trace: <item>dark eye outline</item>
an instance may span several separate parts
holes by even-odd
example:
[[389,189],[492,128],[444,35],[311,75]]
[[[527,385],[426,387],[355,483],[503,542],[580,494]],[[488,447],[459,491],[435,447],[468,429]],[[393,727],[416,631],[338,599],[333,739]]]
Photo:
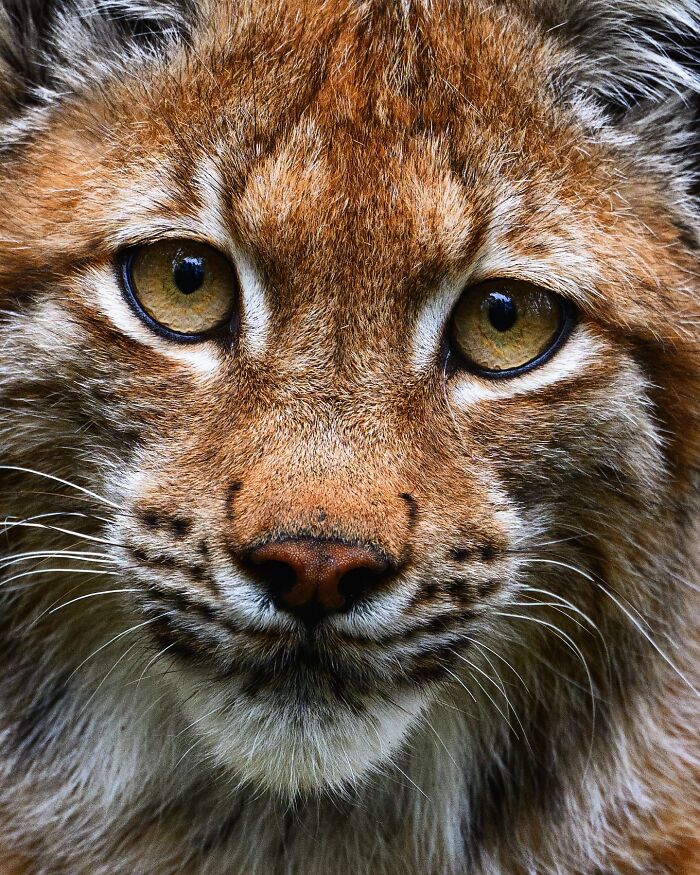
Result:
[[[168,340],[186,344],[191,344],[213,339],[229,345],[237,333],[240,317],[241,295],[237,269],[228,256],[219,249],[206,242],[184,238],[163,238],[125,247],[116,257],[116,266],[120,288],[133,313],[154,332]],[[132,278],[132,267],[136,256],[142,249],[161,242],[167,242],[187,244],[194,243],[210,247],[229,261],[236,279],[236,284],[233,290],[231,312],[222,323],[207,331],[198,333],[188,333],[178,332],[168,328],[149,315],[141,305]]]
[[481,368],[462,354],[453,337],[454,313],[466,294],[477,292],[483,286],[506,287],[514,283],[521,284],[526,281],[513,278],[492,278],[465,288],[457,301],[448,321],[446,331],[446,342],[448,353],[448,364],[450,372],[465,371],[490,380],[508,379],[522,375],[542,365],[552,358],[567,341],[578,322],[579,311],[572,302],[543,286],[538,288],[557,299],[560,305],[560,320],[556,333],[547,348],[537,356],[524,364],[514,368],[499,370]]

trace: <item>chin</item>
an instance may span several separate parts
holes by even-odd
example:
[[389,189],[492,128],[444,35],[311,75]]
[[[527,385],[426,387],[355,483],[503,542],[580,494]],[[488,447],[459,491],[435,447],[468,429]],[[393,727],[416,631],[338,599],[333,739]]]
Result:
[[269,792],[284,799],[333,794],[345,795],[389,766],[395,754],[404,746],[427,703],[426,697],[415,692],[397,691],[364,696],[347,692],[342,698],[333,693],[333,679],[320,673],[280,678],[267,690],[251,698],[245,682],[234,678],[223,683],[207,681],[191,672],[179,676],[177,693],[186,727],[185,757],[189,748],[196,748],[226,774],[234,787],[244,786]]

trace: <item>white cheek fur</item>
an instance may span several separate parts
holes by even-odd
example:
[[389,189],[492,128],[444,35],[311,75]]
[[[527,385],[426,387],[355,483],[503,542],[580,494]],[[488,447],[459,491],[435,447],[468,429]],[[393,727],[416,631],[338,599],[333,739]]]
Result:
[[531,393],[583,371],[593,363],[602,349],[602,342],[598,339],[583,325],[579,325],[560,350],[555,353],[552,358],[522,375],[504,379],[489,379],[465,372],[453,378],[449,391],[453,403],[460,408],[465,408],[484,400],[498,400]]

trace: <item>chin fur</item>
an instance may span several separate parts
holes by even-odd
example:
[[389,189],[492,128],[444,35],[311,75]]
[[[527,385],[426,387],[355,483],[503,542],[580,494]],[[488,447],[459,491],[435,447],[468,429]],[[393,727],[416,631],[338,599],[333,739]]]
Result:
[[180,675],[177,692],[194,745],[207,752],[220,767],[231,775],[234,783],[268,791],[284,799],[344,792],[355,787],[370,775],[387,767],[412,727],[419,719],[425,705],[424,698],[416,693],[399,693],[362,702],[324,702],[317,689],[323,682],[298,683],[298,689],[279,694],[264,693],[253,700],[241,694],[240,685],[233,682],[218,690],[211,684],[204,686],[194,677],[184,678]]

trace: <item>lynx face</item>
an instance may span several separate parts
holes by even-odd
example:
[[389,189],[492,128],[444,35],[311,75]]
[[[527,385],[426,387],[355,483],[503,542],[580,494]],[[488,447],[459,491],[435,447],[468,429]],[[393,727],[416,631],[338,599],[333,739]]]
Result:
[[[57,704],[34,727],[45,757],[73,735],[79,717],[90,738],[145,734],[168,750],[167,773],[183,760],[224,780],[294,798],[379,780],[425,736],[476,761],[474,786],[500,757],[499,782],[517,760],[536,797],[556,780],[537,765],[567,750],[565,773],[575,775],[627,732],[636,702],[678,658],[672,639],[688,615],[685,586],[696,503],[698,355],[696,213],[687,193],[679,127],[669,148],[635,117],[618,124],[595,89],[582,87],[576,49],[531,4],[399,4],[287,2],[205,6],[163,45],[139,45],[136,64],[74,65],[69,95],[7,123],[0,195],[2,461],[6,511],[9,638],[18,667],[9,696],[26,710],[35,660],[61,666],[50,676],[73,706],[59,720]],[[143,703],[153,702],[159,729],[143,718]]]

